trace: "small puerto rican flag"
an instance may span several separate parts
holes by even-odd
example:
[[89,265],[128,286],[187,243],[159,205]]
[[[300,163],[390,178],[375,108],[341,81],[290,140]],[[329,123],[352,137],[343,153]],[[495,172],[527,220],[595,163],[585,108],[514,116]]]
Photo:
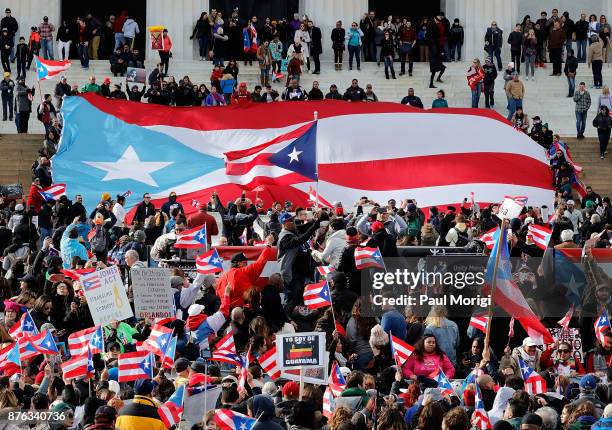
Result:
[[54,184],[46,188],[42,188],[39,192],[45,201],[59,200],[60,196],[66,193],[66,183],[60,183],[58,184]]
[[41,56],[34,56],[37,74],[37,79],[40,81],[48,79],[67,70],[71,67],[71,62],[67,60],[66,61],[62,61],[46,60],[40,57]]
[[196,264],[197,272],[201,274],[208,274],[222,272],[223,268],[222,264],[223,260],[220,258],[216,249],[215,249],[196,257]]

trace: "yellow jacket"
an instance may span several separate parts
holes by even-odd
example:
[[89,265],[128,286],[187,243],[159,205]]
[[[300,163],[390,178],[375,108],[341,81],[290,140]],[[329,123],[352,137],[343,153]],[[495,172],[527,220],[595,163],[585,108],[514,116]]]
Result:
[[158,413],[158,407],[153,399],[145,396],[136,395],[132,403],[128,404],[119,411],[119,415],[116,421],[116,428],[120,430],[167,430]]

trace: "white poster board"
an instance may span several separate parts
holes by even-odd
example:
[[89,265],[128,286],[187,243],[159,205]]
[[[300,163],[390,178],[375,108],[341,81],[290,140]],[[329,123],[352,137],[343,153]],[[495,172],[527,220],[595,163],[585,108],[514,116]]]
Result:
[[[301,369],[302,373],[301,377],[303,382],[320,385],[328,385],[328,372],[329,358],[326,354],[324,361],[324,365]],[[281,378],[291,380],[300,383],[300,369],[285,369],[281,370]]]
[[94,321],[94,325],[105,325],[113,321],[120,321],[129,318],[133,316],[124,285],[121,278],[119,270],[117,266],[112,266],[105,269],[93,272],[89,274],[83,275],[80,279],[90,312]]
[[183,420],[187,422],[189,430],[194,425],[201,423],[207,411],[215,408],[217,400],[221,393],[221,386],[215,386],[215,387],[194,395],[186,395],[184,400],[183,413]]
[[130,270],[134,300],[136,318],[169,318],[175,315],[173,294],[170,282],[170,275],[167,269],[163,268],[135,268]]
[[325,346],[326,336],[326,332],[304,332],[298,333],[276,335],[277,357],[278,367],[282,370],[298,368],[318,367],[325,366],[325,357],[327,353]]

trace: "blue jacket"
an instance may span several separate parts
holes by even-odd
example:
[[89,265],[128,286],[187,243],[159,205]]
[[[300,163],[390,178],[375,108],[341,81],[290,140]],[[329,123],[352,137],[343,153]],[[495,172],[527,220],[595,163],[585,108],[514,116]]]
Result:
[[403,340],[407,339],[406,338],[407,332],[407,328],[406,321],[403,315],[396,309],[392,309],[384,313],[381,320],[381,325],[384,331]]
[[602,418],[594,424],[591,428],[591,430],[595,430],[612,429],[612,417],[607,417],[609,418]]
[[63,262],[63,268],[70,268],[71,262],[74,257],[77,256],[86,262],[89,258],[85,246],[78,241],[78,239],[69,239],[69,232],[76,228],[75,224],[70,224],[65,230],[62,236],[60,244],[60,251]]
[[457,364],[457,358],[456,351],[459,344],[459,333],[457,324],[451,320],[445,319],[443,327],[435,327],[428,325],[425,329],[424,334],[432,334],[436,339],[437,343],[442,351],[446,354],[455,367]]

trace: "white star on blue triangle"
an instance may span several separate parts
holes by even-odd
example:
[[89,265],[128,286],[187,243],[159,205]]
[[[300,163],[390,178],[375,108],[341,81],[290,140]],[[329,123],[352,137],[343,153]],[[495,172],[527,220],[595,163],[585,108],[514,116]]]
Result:
[[284,148],[269,157],[269,161],[273,164],[287,170],[292,171],[312,180],[317,180],[316,140],[317,124],[315,121],[306,132]]

